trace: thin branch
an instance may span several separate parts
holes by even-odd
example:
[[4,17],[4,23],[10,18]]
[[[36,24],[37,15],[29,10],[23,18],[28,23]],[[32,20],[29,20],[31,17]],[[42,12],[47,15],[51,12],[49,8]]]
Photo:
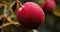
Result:
[[8,3],[4,1],[2,2],[7,5],[8,5]]
[[3,28],[7,26],[13,24],[11,23],[7,23],[5,25],[4,23],[1,27],[0,25],[0,28]]
[[12,24],[16,26],[21,24],[18,23],[20,22],[16,22],[12,21],[8,16],[7,19],[10,23],[2,24],[4,25],[0,26],[0,28],[3,28],[7,26],[12,25]]
[[2,27],[1,25],[0,28],[4,28],[5,27],[13,24],[14,25],[20,25],[19,22],[12,21],[10,17],[7,17],[7,10],[6,12],[7,5],[5,1],[4,4],[4,15],[3,16],[5,21],[6,19],[11,23],[5,23],[7,24],[3,23]]
[[8,5],[4,4],[4,9],[3,13],[5,14],[3,14],[4,20],[3,18],[4,22],[3,25],[5,23],[7,16],[7,11],[6,10],[7,6]]
[[20,4],[21,7],[23,7],[22,3],[18,0],[15,0],[16,2]]
[[4,25],[0,26],[0,30],[1,29],[5,27],[13,24],[14,25],[19,25],[18,22],[13,22],[15,23],[10,23],[2,24]]
[[9,22],[14,24],[17,23],[20,25],[19,22],[12,21],[10,17],[7,17],[7,19]]
[[7,13],[6,9],[7,7],[6,6],[8,5],[4,4],[4,17],[7,17]]

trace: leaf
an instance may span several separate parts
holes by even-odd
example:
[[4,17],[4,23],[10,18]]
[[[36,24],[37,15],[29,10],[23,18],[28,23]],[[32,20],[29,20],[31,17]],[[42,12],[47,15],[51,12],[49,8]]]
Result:
[[60,16],[60,5],[58,5],[57,4],[56,9],[57,10],[53,11],[54,15],[58,16],[59,18]]

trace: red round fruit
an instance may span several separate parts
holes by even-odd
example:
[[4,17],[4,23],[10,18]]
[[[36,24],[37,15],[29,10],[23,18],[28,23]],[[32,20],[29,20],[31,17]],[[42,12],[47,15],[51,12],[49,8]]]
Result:
[[37,4],[33,2],[26,2],[23,6],[25,7],[20,8],[17,12],[17,19],[20,24],[27,28],[32,29],[36,29],[43,24],[44,20],[44,16],[45,16],[43,11],[41,7]]
[[47,0],[49,1],[46,1],[44,2],[42,7],[43,7],[44,12],[50,14],[48,13],[52,13],[56,8],[56,6],[55,1]]

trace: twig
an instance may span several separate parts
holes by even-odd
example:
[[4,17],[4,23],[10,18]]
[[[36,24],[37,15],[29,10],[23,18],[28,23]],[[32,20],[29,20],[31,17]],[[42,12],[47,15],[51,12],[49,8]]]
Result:
[[5,27],[12,24],[13,23],[8,23],[4,24],[1,26],[0,27],[1,28]]
[[4,17],[7,17],[7,13],[6,9],[7,7],[6,6],[8,5],[4,4]]
[[9,23],[3,24],[1,27],[0,25],[0,29],[13,24],[14,25],[19,25],[18,22],[13,22],[15,23]]
[[7,17],[7,19],[9,22],[14,24],[17,23],[20,25],[19,22],[12,21],[11,18]]
[[[4,13],[3,11],[4,15],[0,17],[2,18],[0,19],[4,18],[4,22],[5,22],[7,15],[6,11],[6,7],[7,3],[4,1],[3,0],[4,8]],[[4,29],[2,29],[1,32],[4,32]],[[2,27],[1,25],[0,28]],[[3,24],[4,24],[4,23],[3,22]]]
[[2,2],[7,5],[8,5],[8,3],[4,1]]
[[4,4],[4,9],[3,13],[5,14],[3,14],[4,20],[3,18],[4,22],[3,25],[5,23],[7,16],[7,11],[6,10],[7,6],[8,5]]
[[21,2],[19,0],[15,0],[16,2],[20,4],[21,8],[23,6]]
[[8,16],[7,19],[10,23],[2,24],[4,25],[0,26],[0,28],[3,28],[7,26],[12,25],[12,24],[16,26],[16,25],[20,25],[19,22],[16,22],[12,21]]
[[4,21],[5,21],[6,19],[10,22],[5,24],[5,23],[2,24],[4,25],[0,26],[0,29],[13,24],[14,25],[20,25],[19,22],[12,21],[10,17],[7,17],[7,11],[6,10],[7,6],[5,2],[4,3],[4,13],[3,18],[4,16]]

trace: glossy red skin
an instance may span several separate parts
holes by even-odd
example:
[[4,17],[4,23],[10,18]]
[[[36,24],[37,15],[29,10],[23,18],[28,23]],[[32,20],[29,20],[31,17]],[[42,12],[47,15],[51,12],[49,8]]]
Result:
[[43,7],[44,12],[48,14],[53,13],[53,12],[56,8],[56,4],[55,1],[51,1],[49,0],[44,2],[42,7]]
[[33,2],[27,2],[23,5],[24,7],[23,8],[18,10],[17,15],[17,19],[20,24],[25,27],[29,29],[36,29],[43,24],[44,20],[44,16],[45,16],[43,11],[41,7],[37,4]]

